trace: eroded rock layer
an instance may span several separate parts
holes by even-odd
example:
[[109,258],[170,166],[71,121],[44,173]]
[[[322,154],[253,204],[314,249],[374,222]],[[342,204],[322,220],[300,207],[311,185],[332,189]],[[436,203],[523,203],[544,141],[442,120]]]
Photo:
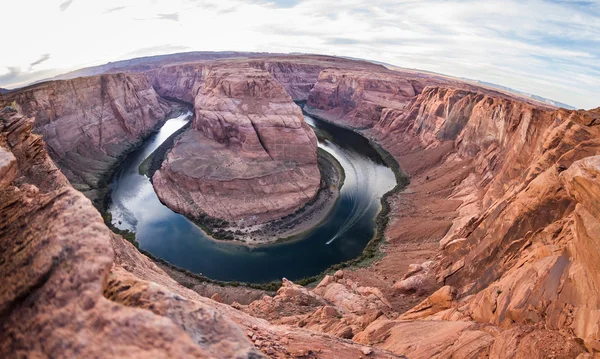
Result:
[[198,218],[203,213],[214,217],[251,224],[281,217],[295,211],[315,197],[320,184],[320,175],[317,165],[316,149],[317,141],[313,132],[304,121],[300,108],[295,105],[283,87],[266,71],[251,67],[239,66],[215,66],[202,68],[203,80],[194,100],[195,116],[191,130],[186,132],[175,144],[159,171],[153,176],[153,184],[161,200],[176,211]]
[[[0,171],[6,174],[0,188],[0,275],[3,279],[3,289],[0,299],[0,356],[7,358],[35,357],[172,358],[260,358],[265,356],[257,348],[277,358],[310,356],[318,352],[321,358],[356,357],[362,353],[362,345],[341,341],[335,337],[302,329],[273,325],[225,305],[215,302],[179,285],[131,244],[109,230],[90,201],[74,189],[46,153],[41,136],[31,133],[35,121],[20,114],[10,107],[0,111]],[[397,357],[373,348],[372,358]]]

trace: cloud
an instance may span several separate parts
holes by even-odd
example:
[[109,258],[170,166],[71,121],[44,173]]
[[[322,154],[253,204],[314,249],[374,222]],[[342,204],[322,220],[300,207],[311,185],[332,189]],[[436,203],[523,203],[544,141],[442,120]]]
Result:
[[126,8],[126,6],[118,6],[120,7],[116,7],[110,8],[104,11],[104,14],[107,14],[115,12],[122,10]]
[[46,70],[34,71],[23,71],[18,67],[7,67],[8,73],[0,75],[0,87],[9,88],[11,89],[27,85],[27,84],[54,76],[64,72],[64,70],[50,69]]
[[156,19],[165,20],[179,21],[179,14],[177,13],[171,13],[169,14],[158,14]]
[[62,12],[66,11],[73,2],[75,0],[68,0],[62,3],[61,3],[59,7]]
[[356,39],[335,37],[336,38],[330,38],[326,40],[326,43],[333,45],[352,45],[361,43],[362,41]]
[[[84,7],[69,7],[73,0],[62,3],[61,25],[55,26],[56,19],[42,13],[31,21],[33,27],[32,35],[21,34],[21,41],[29,45],[24,51],[2,54],[2,65],[23,69],[5,74],[22,79],[38,69],[30,61],[44,52],[52,52],[52,61],[68,67],[95,64],[132,57],[191,50],[283,52],[317,53],[367,59],[455,76],[491,82],[582,107],[600,106],[600,8],[600,0],[351,0],[341,2],[326,2],[322,0],[154,0],[141,4],[136,0],[122,0],[106,2],[91,2]],[[22,13],[27,7],[12,1],[6,13]],[[9,18],[6,27],[17,28],[18,20]],[[164,20],[178,22],[166,31]],[[39,2],[39,7],[46,6],[48,0],[31,0]],[[119,11],[119,20],[108,14]],[[86,31],[71,31],[85,27]],[[20,7],[10,11],[10,6]]]
[[40,64],[46,61],[51,58],[50,54],[43,54],[39,59],[29,64],[29,71],[31,71],[35,66]]
[[22,73],[21,69],[18,67],[7,67],[8,73],[4,74],[5,75],[0,75],[0,83],[3,84],[9,84],[21,77]]

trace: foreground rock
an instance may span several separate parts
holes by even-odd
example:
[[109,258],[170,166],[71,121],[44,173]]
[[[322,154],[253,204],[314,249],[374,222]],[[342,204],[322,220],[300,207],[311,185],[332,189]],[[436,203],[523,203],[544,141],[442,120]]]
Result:
[[153,183],[158,195],[170,208],[198,219],[204,214],[240,224],[255,224],[282,217],[295,211],[314,198],[319,188],[320,180],[316,151],[317,141],[313,132],[304,121],[301,111],[294,103],[283,87],[265,71],[249,67],[216,66],[203,69],[203,84],[194,100],[195,116],[192,129],[188,131],[176,142],[159,171],[153,176]]

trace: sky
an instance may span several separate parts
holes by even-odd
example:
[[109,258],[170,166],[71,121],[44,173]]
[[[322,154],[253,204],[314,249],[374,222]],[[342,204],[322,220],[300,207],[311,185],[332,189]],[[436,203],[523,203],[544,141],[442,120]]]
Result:
[[250,51],[287,53],[291,52],[314,53],[361,58],[388,63],[402,67],[419,69],[494,83],[588,109],[600,106],[600,0],[554,0],[550,1],[504,0],[351,0],[347,1],[295,0],[102,0],[2,0],[4,40],[0,54],[0,87],[12,88],[78,68],[135,57],[190,51]]

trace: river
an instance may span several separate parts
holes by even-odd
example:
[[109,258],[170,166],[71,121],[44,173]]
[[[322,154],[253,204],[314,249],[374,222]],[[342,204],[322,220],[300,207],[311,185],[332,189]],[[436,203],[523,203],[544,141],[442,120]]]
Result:
[[396,185],[394,174],[385,164],[377,152],[364,137],[352,131],[306,116],[305,121],[323,134],[319,140],[319,146],[334,156],[344,168],[346,177],[340,192],[340,197],[329,215],[321,224],[293,240],[277,243],[250,247],[234,242],[212,240],[198,227],[183,216],[172,211],[160,202],[148,178],[138,172],[139,165],[167,138],[187,123],[190,113],[169,120],[137,150],[131,153],[120,166],[111,183],[111,201],[108,208],[116,228],[134,230],[139,247],[177,266],[216,280],[261,283],[286,278],[293,280],[318,274],[332,265],[358,257],[374,234],[375,228],[374,220],[380,208],[380,198]]

